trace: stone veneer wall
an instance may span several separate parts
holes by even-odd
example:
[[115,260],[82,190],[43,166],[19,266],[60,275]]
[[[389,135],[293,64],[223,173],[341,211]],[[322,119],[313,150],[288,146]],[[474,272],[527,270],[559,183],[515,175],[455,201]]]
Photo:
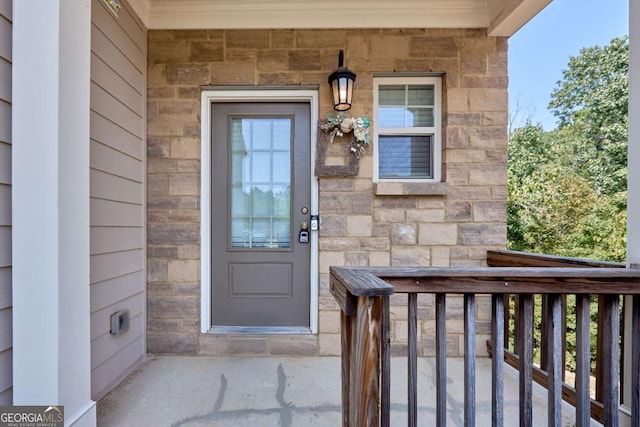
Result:
[[[487,37],[485,30],[382,30],[228,30],[148,31],[148,351],[153,352],[216,354],[275,354],[333,355],[340,354],[339,311],[328,290],[330,265],[377,266],[485,266],[486,250],[506,246],[507,146],[507,39]],[[373,185],[371,148],[361,161],[359,177],[320,179],[320,306],[318,335],[280,336],[215,335],[199,333],[200,293],[199,285],[200,223],[200,85],[319,85],[320,117],[330,110],[327,76],[337,67],[338,49],[345,49],[346,65],[357,74],[352,115],[372,117],[372,77],[375,72],[443,72],[443,174],[447,187],[444,195],[413,195],[439,186],[404,187],[400,185]],[[447,302],[448,353],[453,356],[462,354],[462,298],[452,297]],[[434,354],[434,321],[433,298],[426,296],[420,298],[420,354]],[[392,336],[394,353],[406,349],[407,311],[404,297],[394,297],[392,304]],[[478,336],[479,344],[490,335],[490,301],[481,297],[477,304]]]

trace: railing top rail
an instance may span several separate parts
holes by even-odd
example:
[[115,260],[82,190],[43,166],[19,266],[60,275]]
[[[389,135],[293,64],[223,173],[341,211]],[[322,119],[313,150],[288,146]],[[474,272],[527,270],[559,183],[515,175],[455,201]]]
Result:
[[487,264],[492,267],[581,267],[604,268],[625,268],[625,264],[614,262],[580,258],[575,258],[542,254],[508,250],[489,250],[487,253]]
[[340,271],[342,276],[347,269],[349,274],[359,276],[364,272],[372,274],[382,279],[410,277],[433,278],[439,277],[448,278],[458,277],[463,278],[551,278],[555,277],[562,278],[585,278],[589,279],[610,278],[617,280],[631,279],[636,280],[640,279],[640,269],[620,268],[580,268],[520,267],[398,267],[331,267],[331,271]]
[[391,295],[394,291],[393,286],[381,279],[369,269],[365,268],[345,267],[330,267],[330,273],[335,280],[333,284],[342,284],[350,294],[356,296],[370,296]]
[[446,267],[415,268],[395,267],[331,267],[332,283],[340,283],[351,295],[359,296],[389,295],[395,292],[425,292],[470,293],[560,293],[595,294],[640,294],[640,269],[608,268],[497,267],[452,268]]

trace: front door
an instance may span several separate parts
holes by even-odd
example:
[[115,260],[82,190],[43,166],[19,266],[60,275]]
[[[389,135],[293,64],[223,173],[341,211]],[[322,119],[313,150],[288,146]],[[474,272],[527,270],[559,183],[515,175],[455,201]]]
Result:
[[300,237],[300,231],[309,220],[311,196],[310,151],[310,105],[306,103],[213,103],[212,108],[212,151],[211,243],[212,323],[214,327],[263,328],[310,328],[310,248],[307,229]]

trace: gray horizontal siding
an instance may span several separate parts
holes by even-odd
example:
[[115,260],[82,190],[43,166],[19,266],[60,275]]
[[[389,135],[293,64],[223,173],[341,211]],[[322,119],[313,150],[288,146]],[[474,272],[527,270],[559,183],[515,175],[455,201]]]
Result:
[[4,183],[0,183],[0,226],[7,226],[11,225],[11,186]]
[[[104,6],[102,9],[95,7],[95,2],[92,8],[92,24],[102,33],[107,37],[113,46],[123,54],[127,61],[134,65],[140,74],[144,75],[144,71],[146,67],[146,33],[142,26],[138,24],[131,14],[128,8],[124,7],[116,19]],[[129,14],[129,18],[124,16]]]
[[11,259],[11,238],[12,238],[10,226],[0,226],[0,268],[6,268],[12,266]]
[[[125,4],[117,18],[108,11],[101,1],[94,0],[92,6],[92,26],[90,148],[91,302],[92,398],[98,399],[111,389],[145,355],[145,200],[145,134],[146,30],[138,22]],[[110,318],[113,313],[127,308],[131,314],[131,328],[125,333],[117,337],[110,334]]]
[[[11,62],[12,54],[12,29],[11,14],[3,14],[7,12],[3,12],[0,16],[0,57],[7,59]],[[1,1],[3,2],[3,4],[6,0]]]
[[[117,150],[113,147],[104,143],[100,143],[95,141],[91,141],[90,152],[91,152],[90,165],[93,170],[97,170],[105,172],[131,180],[142,183],[144,175],[142,161],[129,156]],[[142,145],[142,140],[139,141]]]
[[117,94],[111,93],[106,89],[97,85],[96,83],[91,83],[91,110],[96,112],[104,117],[120,126],[127,131],[136,136],[142,136],[144,131],[144,127],[141,123],[141,115],[130,109],[124,104],[123,100],[119,99]]
[[[143,294],[137,294],[116,302],[110,306],[94,312],[94,316],[98,321],[91,324],[91,334],[102,341],[101,348],[112,347],[113,351],[106,352],[96,351],[92,352],[92,361],[101,361],[91,365],[95,367],[106,360],[110,354],[114,353],[119,342],[132,341],[134,337],[142,334],[142,328],[134,328],[132,323],[132,327],[130,330],[137,330],[138,334],[126,334],[113,338],[110,334],[110,317],[113,310],[117,311],[125,309],[130,309],[131,321],[135,318],[140,317],[144,314],[145,303]],[[104,341],[105,337],[113,339]]]
[[103,144],[107,144],[113,149],[133,158],[142,161],[144,154],[144,147],[141,143],[142,138],[131,134],[106,118],[92,111],[90,117],[90,121],[91,137],[92,141]]
[[[9,102],[0,99],[0,143],[8,143],[11,139],[11,105]],[[4,61],[1,58],[0,61]]]
[[95,283],[92,286],[91,312],[94,313],[105,308],[113,305],[120,301],[125,300],[131,296],[130,289],[132,283],[138,283],[144,280],[144,272],[139,270],[134,272]]
[[114,252],[126,251],[136,249],[143,249],[142,240],[144,235],[143,230],[139,227],[92,227],[91,232],[91,255],[96,255]]
[[[10,133],[4,141],[0,141],[0,184],[4,184],[6,185],[11,183],[11,147],[10,143],[5,141],[10,141]],[[4,112],[0,110],[0,114],[11,114],[11,109],[9,108]]]
[[94,198],[90,200],[91,214],[91,220],[94,226],[107,226],[142,227],[144,220],[144,215],[141,211],[141,205],[110,201]]
[[140,193],[140,182],[127,179],[122,177],[97,170],[91,170],[90,177],[91,195],[99,199],[120,201],[139,205],[143,203],[142,196]]
[[13,399],[12,396],[12,372],[12,348],[4,351],[0,353],[0,372],[4,373],[0,377],[0,390],[4,390],[0,395],[0,405],[10,405]]
[[0,382],[0,404],[10,404],[12,400],[12,385],[10,380],[12,376],[11,303],[11,147],[11,43],[11,1],[0,0],[0,144],[0,360],[0,377],[9,378],[8,382]]
[[145,80],[144,74],[140,74],[141,70],[136,67],[133,63],[129,62],[126,56],[120,51],[118,46],[112,43],[107,36],[103,33],[94,25],[92,28],[92,42],[93,52],[100,52],[100,58],[119,74],[127,82],[139,92],[144,92]]
[[[111,389],[128,373],[133,369],[139,361],[141,356],[145,351],[145,346],[144,337],[139,337],[130,344],[124,347],[110,358],[100,365],[92,369],[92,393],[93,399],[98,400]],[[122,372],[118,377],[114,377],[113,372]],[[123,367],[128,367],[123,370]]]
[[0,309],[3,309],[11,307],[12,301],[11,270],[11,268],[0,268]]
[[[108,330],[93,340],[93,348],[91,360],[92,370],[106,362],[113,354],[118,352],[124,347],[140,339],[144,336],[144,327],[143,314],[139,313],[135,315],[131,313],[130,325],[129,332],[115,339],[111,335]],[[107,316],[107,322],[110,320]]]
[[5,308],[0,310],[0,350],[4,351],[12,347],[12,308]]
[[12,372],[12,299],[11,260],[11,127],[12,79],[12,0],[0,0],[0,405],[9,405],[13,404]]
[[[96,283],[116,277],[122,276],[142,270],[144,262],[143,250],[139,249],[123,252],[118,252],[95,255],[91,256],[91,282]],[[134,289],[140,291],[143,289]],[[131,294],[136,294],[139,292],[135,292]]]
[[11,100],[11,93],[12,89],[11,82],[11,67],[12,65],[9,59],[3,58],[0,62],[0,99],[5,100]]

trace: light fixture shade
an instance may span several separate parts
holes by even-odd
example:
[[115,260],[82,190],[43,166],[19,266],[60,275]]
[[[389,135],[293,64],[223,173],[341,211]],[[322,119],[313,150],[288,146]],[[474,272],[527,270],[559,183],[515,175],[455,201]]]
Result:
[[345,111],[350,109],[352,104],[353,86],[357,75],[343,66],[344,56],[343,50],[340,50],[339,57],[339,68],[330,75],[328,79],[328,82],[330,86],[333,105],[335,110],[340,111]]

